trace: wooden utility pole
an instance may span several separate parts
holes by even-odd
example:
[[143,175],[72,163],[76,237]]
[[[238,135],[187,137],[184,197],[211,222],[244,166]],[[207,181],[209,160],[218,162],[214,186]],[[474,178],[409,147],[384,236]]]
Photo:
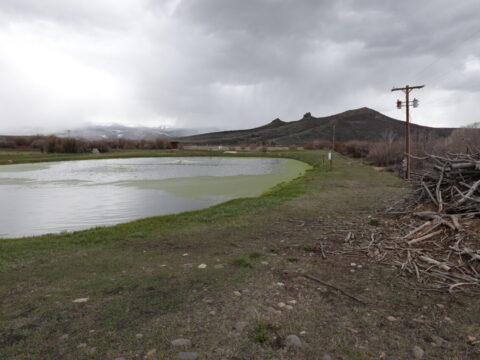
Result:
[[335,135],[336,125],[336,121],[334,121],[332,127],[332,146],[329,161],[330,159],[330,169],[334,168],[333,167],[333,154],[335,150]]
[[[405,177],[408,181],[410,179],[411,167],[411,151],[410,130],[410,115],[409,113],[410,109],[410,105],[417,107],[418,105],[418,100],[414,98],[411,105],[410,101],[410,92],[415,89],[421,89],[426,85],[415,86],[411,86],[407,85],[402,88],[394,88],[390,91],[402,91],[405,93],[406,97],[405,101],[406,113],[405,139],[406,151],[405,149],[407,162],[406,165]],[[401,109],[403,104],[399,99],[397,102],[397,108]]]

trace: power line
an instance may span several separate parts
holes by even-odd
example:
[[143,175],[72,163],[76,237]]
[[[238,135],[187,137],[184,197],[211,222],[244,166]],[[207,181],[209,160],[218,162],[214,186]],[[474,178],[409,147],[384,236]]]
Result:
[[480,29],[478,29],[472,33],[466,38],[462,41],[458,41],[456,46],[452,46],[449,51],[445,53],[442,57],[437,57],[430,63],[425,66],[413,76],[414,80],[417,80],[419,76],[427,70],[427,69],[431,67],[438,62],[444,59],[446,55],[448,55],[458,48],[459,47],[464,45],[470,40],[477,35],[480,34]]

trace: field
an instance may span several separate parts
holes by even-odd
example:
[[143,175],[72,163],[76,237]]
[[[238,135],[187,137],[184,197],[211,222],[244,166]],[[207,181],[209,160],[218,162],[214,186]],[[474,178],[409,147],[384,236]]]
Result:
[[[480,299],[464,294],[448,294],[419,291],[412,279],[403,278],[394,267],[375,263],[360,253],[342,251],[345,234],[360,227],[379,231],[389,223],[382,217],[382,210],[409,190],[403,182],[389,173],[379,171],[347,158],[337,157],[332,171],[321,165],[322,151],[287,151],[251,153],[245,155],[291,157],[314,165],[303,177],[277,187],[260,197],[235,200],[200,211],[145,219],[117,226],[56,235],[0,241],[0,353],[2,359],[157,359],[194,358],[195,354],[178,354],[182,352],[198,353],[197,359],[416,359],[480,359],[480,347],[471,345],[471,337],[480,338]],[[212,154],[202,150],[181,151],[140,151],[114,152],[103,155],[71,155],[0,151],[0,164],[26,162],[126,156],[187,156]],[[353,295],[365,304],[303,276],[305,274],[329,282]]]

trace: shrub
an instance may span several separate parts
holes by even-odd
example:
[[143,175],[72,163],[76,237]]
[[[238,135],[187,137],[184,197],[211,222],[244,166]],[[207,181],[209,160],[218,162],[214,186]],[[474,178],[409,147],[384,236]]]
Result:
[[45,152],[49,153],[53,153],[56,152],[56,146],[57,138],[53,136],[51,136],[47,138],[45,144]]
[[397,142],[391,143],[380,142],[376,143],[373,143],[370,147],[367,159],[371,164],[379,166],[388,166],[397,163],[401,162],[404,156],[404,147],[403,143]]
[[316,251],[316,247],[315,245],[307,244],[302,247],[304,251],[309,252],[314,252]]
[[0,139],[0,148],[14,148],[16,146],[14,142],[8,139],[4,138]]
[[250,337],[254,342],[262,344],[272,340],[276,338],[277,326],[270,322],[263,320],[255,324],[250,332]]
[[61,145],[62,149],[61,152],[66,153],[75,153],[79,152],[79,147],[76,139],[72,138],[66,138],[61,141]]
[[445,140],[445,150],[449,152],[460,153],[476,153],[480,151],[480,129],[472,127],[470,128],[462,128],[454,130],[449,137]]
[[370,148],[370,143],[366,141],[352,140],[351,140],[346,143],[345,144],[345,148],[346,154],[352,157],[357,158],[364,158],[368,155]]
[[30,145],[33,149],[35,149],[39,150],[43,152],[45,147],[45,140],[43,139],[36,139],[38,140],[34,140]]
[[242,258],[237,258],[233,260],[233,264],[240,267],[248,268],[252,268],[252,265],[246,260]]

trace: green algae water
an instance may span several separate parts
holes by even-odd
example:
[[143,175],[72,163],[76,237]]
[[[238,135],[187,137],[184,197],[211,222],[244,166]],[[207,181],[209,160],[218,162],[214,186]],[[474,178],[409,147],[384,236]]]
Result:
[[142,218],[200,209],[237,198],[258,196],[280,183],[289,181],[303,174],[310,166],[302,162],[290,159],[213,157],[194,157],[190,158],[141,158],[54,162],[50,163],[9,165],[0,166],[0,237],[9,238],[79,230],[100,226],[112,225]]

